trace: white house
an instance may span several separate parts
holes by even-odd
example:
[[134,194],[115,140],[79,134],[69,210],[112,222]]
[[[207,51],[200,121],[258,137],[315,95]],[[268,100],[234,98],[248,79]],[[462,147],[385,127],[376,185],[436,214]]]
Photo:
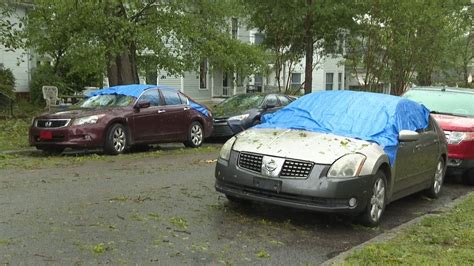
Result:
[[[258,89],[259,91],[274,90],[278,83],[275,77],[275,73],[271,73],[266,76],[257,75],[253,75],[244,79],[236,73],[223,73],[222,69],[210,66],[205,62],[201,62],[199,73],[195,72],[187,72],[182,75],[174,76],[169,74],[163,70],[159,70],[157,80],[157,84],[171,86],[177,88],[188,95],[198,100],[209,99],[213,97],[224,97],[231,96],[235,94],[244,93],[252,89]],[[317,63],[313,71],[313,81],[311,86],[313,91],[328,90],[336,90],[345,88],[345,71],[342,55],[338,55],[323,57],[315,55],[314,62]],[[288,79],[292,86],[300,86],[305,79],[305,58],[304,58],[293,67],[291,73],[288,72],[288,65],[285,65],[282,72],[280,85],[281,83],[284,88]],[[256,29],[249,30],[241,26],[236,28],[237,22],[233,19],[232,26],[232,34],[241,41],[253,44],[260,43],[262,36]]]
[[[15,77],[16,81],[15,87],[15,91],[20,94],[27,93],[29,92],[29,84],[31,77],[31,72],[35,65],[36,65],[35,58],[30,51],[25,51],[24,49],[8,50],[4,46],[0,45],[0,64],[2,64],[4,68],[10,69],[13,73]],[[18,27],[19,20],[27,15],[27,5],[19,4],[16,6],[15,13],[8,19]]]

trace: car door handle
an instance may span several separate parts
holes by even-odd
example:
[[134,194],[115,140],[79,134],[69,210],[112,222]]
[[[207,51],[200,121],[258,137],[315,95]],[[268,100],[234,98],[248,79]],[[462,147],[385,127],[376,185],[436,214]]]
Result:
[[157,113],[165,113],[167,111],[165,110],[158,110]]
[[189,110],[192,109],[188,106],[186,106],[183,108],[186,112],[186,110]]

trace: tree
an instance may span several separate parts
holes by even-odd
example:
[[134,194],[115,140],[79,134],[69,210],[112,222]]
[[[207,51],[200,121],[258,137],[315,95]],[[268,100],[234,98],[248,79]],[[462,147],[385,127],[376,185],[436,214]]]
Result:
[[26,37],[29,45],[42,53],[48,54],[53,58],[55,68],[59,68],[62,62],[68,62],[74,68],[89,69],[95,73],[107,73],[110,85],[138,83],[139,66],[155,65],[156,68],[163,69],[172,74],[178,74],[189,70],[196,69],[202,58],[208,58],[210,62],[225,65],[244,65],[248,68],[255,68],[262,64],[262,53],[256,48],[235,40],[231,40],[227,25],[231,14],[227,11],[232,9],[233,1],[227,0],[220,1],[206,0],[187,1],[183,0],[166,1],[158,0],[135,0],[73,1],[63,0],[57,1],[37,0],[35,9],[31,11],[27,21]]
[[362,85],[366,90],[373,91],[378,89],[383,85],[390,84],[392,94],[400,95],[406,90],[410,83],[415,82],[422,85],[431,85],[433,72],[447,67],[448,55],[452,47],[452,41],[460,33],[455,28],[461,10],[467,5],[469,1],[460,0],[450,1],[437,0],[431,1],[390,1],[366,0],[360,1],[356,5],[358,14],[355,18],[357,25],[348,36],[347,45],[346,64],[356,73],[363,73],[364,81]]
[[257,28],[260,31],[265,34],[264,46],[273,52],[275,57],[275,69],[278,79],[280,75],[281,65],[288,61],[299,61],[304,55],[306,60],[305,69],[305,79],[304,83],[305,93],[310,93],[312,90],[312,75],[314,67],[313,59],[315,51],[322,56],[341,52],[342,37],[347,29],[351,28],[353,23],[352,18],[352,11],[353,1],[349,1],[339,0],[335,1],[315,0],[302,0],[274,1],[268,0],[258,1],[244,0],[251,16],[250,25]]
[[0,2],[0,43],[6,50],[17,48],[20,43],[20,39],[18,38],[17,31],[22,28],[22,24],[13,21],[12,18],[15,18],[15,4],[9,1]]

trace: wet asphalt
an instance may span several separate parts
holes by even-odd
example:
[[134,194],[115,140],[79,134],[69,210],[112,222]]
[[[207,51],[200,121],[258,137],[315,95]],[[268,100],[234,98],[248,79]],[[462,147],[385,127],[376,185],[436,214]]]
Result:
[[[440,199],[432,200],[419,193],[391,203],[387,208],[380,226],[376,228],[367,228],[359,225],[350,217],[339,215],[310,212],[264,204],[239,205],[232,203],[214,190],[214,170],[218,149],[195,153],[175,154],[172,147],[155,157],[137,156],[132,155],[111,157],[99,160],[90,159],[86,156],[81,164],[66,167],[62,164],[24,168],[0,167],[0,264],[53,264],[146,264],[175,265],[262,264],[283,265],[318,264],[409,220],[429,212],[474,189],[460,184],[456,177],[448,177]],[[68,155],[63,155],[63,160],[68,160]],[[27,155],[20,159],[29,160]]]

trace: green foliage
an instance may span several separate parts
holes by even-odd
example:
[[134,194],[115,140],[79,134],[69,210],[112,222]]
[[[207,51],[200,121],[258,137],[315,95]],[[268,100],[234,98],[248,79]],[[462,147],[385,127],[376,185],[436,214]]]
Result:
[[411,82],[415,82],[422,85],[431,85],[431,78],[433,73],[441,69],[449,69],[450,53],[453,47],[452,42],[457,37],[465,34],[466,30],[459,30],[459,22],[465,18],[461,15],[469,4],[468,0],[445,1],[441,0],[429,1],[388,1],[366,0],[357,2],[355,9],[358,14],[355,18],[356,24],[348,36],[347,41],[346,65],[355,73],[359,73],[364,81],[362,85],[367,90],[376,90],[382,85],[391,84],[392,93],[398,95],[402,94]]
[[13,99],[14,95],[15,78],[11,70],[6,68],[3,68],[1,64],[0,65],[0,96],[6,96]]
[[17,33],[23,27],[22,23],[17,23],[12,21],[13,18],[15,18],[15,8],[16,6],[12,3],[8,1],[1,1],[0,4],[0,44],[4,46],[8,50],[13,49],[19,47],[21,41]]
[[57,86],[60,94],[67,86],[65,83],[63,78],[57,75],[54,71],[53,67],[49,65],[41,65],[33,70],[32,75],[30,87],[30,98],[32,103],[40,105],[45,103],[44,102],[42,91],[42,87],[46,85],[49,86]]
[[369,245],[351,256],[345,262],[350,265],[390,265],[394,264],[415,265],[470,265],[474,263],[474,253],[471,251],[474,246],[474,196],[472,193],[463,203],[448,213],[425,218],[419,224],[412,226],[403,232],[403,234],[385,243],[375,244]]
[[29,147],[28,140],[28,132],[31,121],[27,119],[14,119],[10,120],[0,120],[0,150],[15,150]]

